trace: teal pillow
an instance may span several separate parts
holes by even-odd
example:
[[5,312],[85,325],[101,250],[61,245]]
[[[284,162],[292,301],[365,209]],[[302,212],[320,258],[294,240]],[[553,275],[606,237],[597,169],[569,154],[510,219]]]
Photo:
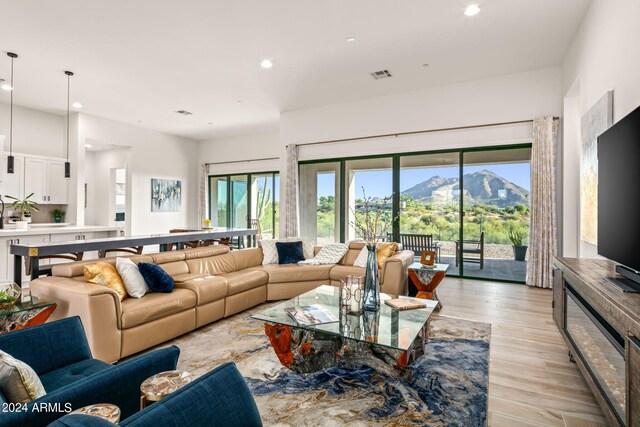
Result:
[[146,283],[152,292],[171,293],[175,286],[175,282],[172,276],[167,273],[159,266],[151,263],[139,263],[138,268]]

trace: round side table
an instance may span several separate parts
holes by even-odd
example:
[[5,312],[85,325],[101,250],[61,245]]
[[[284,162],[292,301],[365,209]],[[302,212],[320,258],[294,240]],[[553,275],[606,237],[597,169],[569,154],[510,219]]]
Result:
[[114,424],[118,424],[120,420],[121,412],[119,407],[115,405],[111,404],[103,403],[105,404],[96,404],[83,407],[72,412],[74,414],[79,414],[92,416],[100,418],[110,422]]
[[149,402],[153,402],[158,401],[191,382],[193,378],[189,372],[180,370],[173,370],[159,373],[149,378],[142,383],[140,387],[141,393],[141,410],[145,408]]

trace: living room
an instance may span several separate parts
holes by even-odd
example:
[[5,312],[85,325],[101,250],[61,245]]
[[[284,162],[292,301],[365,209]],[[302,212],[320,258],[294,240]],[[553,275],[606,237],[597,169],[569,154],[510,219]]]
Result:
[[[398,5],[375,2],[206,2],[44,2],[0,0],[0,114],[2,227],[0,235],[0,281],[41,303],[39,317],[4,322],[19,330],[0,334],[0,351],[33,366],[44,394],[13,401],[0,369],[0,425],[98,425],[98,420],[68,413],[90,405],[115,404],[121,424],[206,425],[393,425],[640,425],[632,339],[640,327],[640,301],[631,292],[589,293],[578,270],[595,271],[605,257],[631,268],[635,265],[607,250],[595,226],[607,215],[585,168],[598,157],[587,148],[610,127],[627,124],[640,104],[638,2],[628,0],[507,1],[412,1]],[[354,280],[367,297],[378,287],[378,306],[371,310],[361,301],[357,326],[339,316],[323,336],[275,311],[342,296]],[[570,295],[611,333],[616,355],[608,360],[630,384],[605,382],[567,323],[576,316]],[[190,383],[160,400],[141,393],[141,383],[160,371],[177,371]],[[47,364],[33,354],[38,338],[55,333],[73,336],[78,348],[55,362],[66,351],[62,342],[51,345]],[[87,276],[98,265],[109,264],[125,288],[114,290],[105,280]],[[424,304],[420,309],[399,311],[384,301],[397,295]],[[130,259],[145,287],[130,290],[123,259]],[[223,389],[227,380],[242,398],[234,402],[211,399]],[[421,267],[423,253],[435,259],[435,267]],[[620,318],[605,306],[612,301],[624,310]],[[92,375],[100,376],[103,392],[90,387]],[[119,396],[110,397],[118,378],[125,383]],[[60,406],[34,413],[39,401]],[[282,265],[289,256],[301,265]],[[345,348],[325,351],[337,342]],[[185,411],[185,401],[199,405]]]

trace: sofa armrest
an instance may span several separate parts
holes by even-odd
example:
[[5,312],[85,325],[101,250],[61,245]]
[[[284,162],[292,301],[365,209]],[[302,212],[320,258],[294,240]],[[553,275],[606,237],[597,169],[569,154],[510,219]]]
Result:
[[107,287],[79,281],[67,278],[53,276],[35,280],[30,284],[31,294],[40,298],[56,302],[57,307],[50,319],[55,320],[75,316],[80,316],[94,358],[110,363],[118,360],[120,356],[121,342],[121,319],[122,307],[118,296],[114,291]]
[[[125,419],[139,410],[140,400],[140,386],[143,381],[151,376],[161,372],[176,369],[177,362],[180,350],[175,345],[167,348],[156,350],[79,380],[67,386],[58,389],[48,394],[27,404],[23,410],[5,413],[0,416],[0,426],[15,426],[28,427],[45,426],[69,412],[91,404],[102,403],[111,403],[117,405],[121,411],[121,418]],[[44,407],[48,408],[39,411],[32,408]]]
[[407,274],[408,266],[414,261],[414,252],[409,250],[403,250],[396,253],[385,261],[381,273],[381,291],[391,295],[406,295],[407,291]]

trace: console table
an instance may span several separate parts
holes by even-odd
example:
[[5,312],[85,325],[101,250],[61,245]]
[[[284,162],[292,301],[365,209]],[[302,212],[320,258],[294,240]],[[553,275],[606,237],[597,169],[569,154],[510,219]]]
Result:
[[105,249],[113,249],[139,246],[160,245],[160,251],[166,251],[169,244],[175,244],[181,250],[185,242],[197,240],[209,240],[229,237],[252,236],[257,235],[257,229],[231,228],[218,227],[210,229],[192,232],[160,234],[141,236],[134,236],[70,241],[66,242],[57,242],[26,244],[12,244],[9,252],[14,255],[14,282],[20,286],[22,282],[21,265],[25,256],[31,259],[31,279],[33,280],[39,277],[39,258],[43,256],[94,251]]
[[610,261],[567,258],[556,258],[554,269],[553,300],[553,318],[569,348],[569,356],[578,366],[611,425],[620,426],[640,427],[640,294],[622,292],[606,279],[616,277],[615,264]]

